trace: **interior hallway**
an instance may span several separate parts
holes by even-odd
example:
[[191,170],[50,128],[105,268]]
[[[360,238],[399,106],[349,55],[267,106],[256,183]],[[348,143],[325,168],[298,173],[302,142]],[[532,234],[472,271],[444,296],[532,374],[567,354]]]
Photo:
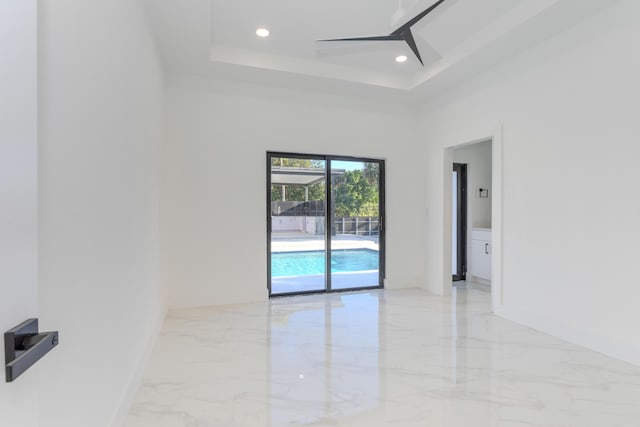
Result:
[[582,427],[637,426],[640,418],[640,369],[490,314],[490,294],[477,289],[459,287],[447,299],[419,290],[380,291],[273,299],[268,302],[170,311],[126,423],[127,427],[225,426],[396,426],[467,427],[578,426]]

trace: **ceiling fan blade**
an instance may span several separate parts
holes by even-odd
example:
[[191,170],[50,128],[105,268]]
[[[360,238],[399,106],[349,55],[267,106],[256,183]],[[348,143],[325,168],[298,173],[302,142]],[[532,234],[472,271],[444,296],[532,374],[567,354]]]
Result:
[[414,25],[435,9],[446,0],[439,0],[431,6],[404,24],[395,31],[391,33],[392,35],[397,34],[401,34]]
[[411,31],[411,29],[407,29],[404,34],[404,38],[407,44],[416,56],[420,63],[424,66],[424,64],[417,46],[415,40]]
[[414,25],[444,2],[446,0],[438,0],[425,10],[417,15],[387,36],[354,37],[333,39],[317,40],[319,42],[342,42],[375,41],[405,41],[423,67],[424,63],[422,59],[418,48],[410,28]]
[[318,42],[326,42],[349,41],[393,41],[404,40],[403,36],[397,35],[390,35],[386,36],[382,36],[360,37],[342,38],[336,39],[332,39],[318,40]]

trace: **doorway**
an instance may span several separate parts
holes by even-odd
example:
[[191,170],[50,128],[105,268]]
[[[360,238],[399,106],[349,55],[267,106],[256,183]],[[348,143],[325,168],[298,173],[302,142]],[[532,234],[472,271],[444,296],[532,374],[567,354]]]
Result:
[[382,288],[384,279],[384,198],[384,161],[375,159],[322,155],[267,152],[267,271],[269,296],[297,295],[298,294]]
[[453,216],[452,221],[452,281],[462,281],[466,279],[467,257],[467,177],[467,165],[460,163],[454,163],[452,173],[452,212]]
[[447,181],[447,191],[451,196],[447,209],[450,220],[450,226],[451,258],[450,264],[452,284],[457,287],[473,287],[483,290],[492,291],[492,263],[493,241],[492,243],[494,185],[493,180],[493,160],[494,156],[493,139],[484,140],[452,147],[447,152],[448,171],[451,181]]

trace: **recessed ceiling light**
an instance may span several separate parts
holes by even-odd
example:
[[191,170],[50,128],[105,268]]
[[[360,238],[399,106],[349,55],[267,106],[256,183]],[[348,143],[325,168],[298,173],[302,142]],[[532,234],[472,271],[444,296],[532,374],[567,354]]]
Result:
[[407,61],[407,56],[403,55],[402,55],[395,57],[395,61],[399,63],[403,63],[403,62]]
[[268,30],[264,28],[259,28],[256,30],[256,34],[260,37],[265,37],[269,36],[270,33],[269,30]]

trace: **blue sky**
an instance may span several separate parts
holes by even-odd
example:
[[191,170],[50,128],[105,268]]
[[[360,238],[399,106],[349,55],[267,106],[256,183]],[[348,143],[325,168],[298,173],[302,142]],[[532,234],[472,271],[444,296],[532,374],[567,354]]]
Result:
[[348,171],[353,170],[361,170],[364,168],[364,164],[362,162],[346,161],[338,161],[336,160],[331,162],[331,167],[334,169],[344,169]]

